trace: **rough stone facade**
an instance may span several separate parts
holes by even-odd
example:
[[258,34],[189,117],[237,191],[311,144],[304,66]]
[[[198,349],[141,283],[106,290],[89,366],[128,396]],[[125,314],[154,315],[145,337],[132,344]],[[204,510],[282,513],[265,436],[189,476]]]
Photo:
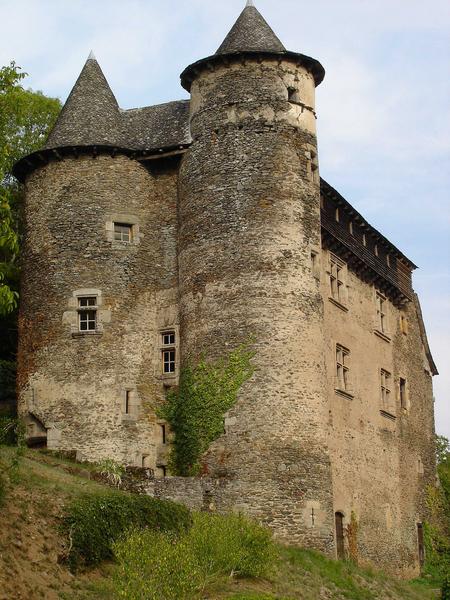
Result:
[[[139,488],[149,494],[176,499],[196,509],[245,511],[268,524],[280,539],[341,555],[350,538],[340,536],[354,516],[359,525],[357,543],[360,558],[411,575],[419,570],[418,525],[426,518],[425,487],[434,481],[432,374],[436,372],[428,347],[419,306],[411,285],[412,263],[319,177],[316,140],[315,87],[323,80],[323,67],[312,58],[286,51],[257,10],[248,5],[216,55],[188,67],[181,77],[192,101],[121,112],[96,61],[90,56],[43,151],[27,157],[15,167],[26,188],[24,246],[19,361],[20,411],[27,421],[29,442],[45,442],[50,448],[76,452],[79,459],[97,461],[108,458],[148,469],[155,475]],[[171,477],[166,468],[171,433],[157,415],[168,387],[176,384],[181,367],[204,355],[213,360],[252,339],[255,375],[241,388],[237,403],[224,418],[224,432],[203,457],[202,478]],[[90,313],[93,325],[88,331],[81,323]],[[174,364],[164,373],[166,355]],[[82,302],[93,302],[89,313]]]

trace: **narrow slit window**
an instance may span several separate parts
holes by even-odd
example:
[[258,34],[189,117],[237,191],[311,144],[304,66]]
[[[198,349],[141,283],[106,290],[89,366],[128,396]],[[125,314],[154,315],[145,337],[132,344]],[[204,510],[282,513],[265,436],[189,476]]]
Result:
[[393,410],[392,404],[391,389],[391,373],[381,368],[380,374],[381,382],[381,400],[382,410],[388,413],[392,414]]
[[417,526],[418,548],[418,553],[419,563],[421,567],[424,565],[425,559],[425,552],[424,535],[423,524],[418,522]]
[[351,221],[350,221],[348,226],[349,230],[349,232],[353,237],[354,233],[353,226],[353,222]]
[[131,412],[131,390],[126,390],[125,395],[125,414],[129,415]]
[[335,515],[336,544],[337,556],[338,559],[343,560],[346,558],[345,553],[345,543],[344,520],[344,516],[341,512],[336,512]]
[[78,315],[79,331],[81,332],[96,331],[97,327],[97,298],[93,296],[91,297],[78,297]]
[[382,294],[378,292],[376,294],[377,325],[378,330],[382,333],[387,333],[387,315],[386,310],[387,308],[386,297]]
[[399,384],[400,405],[402,409],[407,409],[407,394],[406,379],[400,377]]
[[164,445],[167,443],[167,439],[166,426],[165,424],[161,424],[160,426],[161,430],[161,440]]

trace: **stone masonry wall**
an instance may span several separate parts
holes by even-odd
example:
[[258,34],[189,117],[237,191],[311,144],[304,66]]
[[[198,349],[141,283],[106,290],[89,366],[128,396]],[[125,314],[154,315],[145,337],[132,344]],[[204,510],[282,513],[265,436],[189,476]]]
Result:
[[[311,249],[319,246],[320,229],[318,173],[312,173],[311,160],[316,155],[313,78],[305,70],[289,63],[247,61],[243,64],[217,68],[201,74],[192,86],[191,119],[192,146],[184,157],[180,172],[180,249],[179,258],[181,351],[183,360],[195,360],[203,351],[209,359],[222,356],[239,344],[254,340],[256,370],[252,379],[243,386],[236,406],[226,415],[224,435],[213,444],[203,462],[204,474],[227,481],[221,495],[221,507],[248,512],[271,526],[279,538],[332,551],[333,541],[331,474],[326,434],[328,413],[323,374],[323,312],[321,295],[311,267]],[[297,102],[289,102],[289,87],[297,89]],[[315,527],[311,523],[311,508],[315,508]]]
[[[163,397],[163,380],[161,374],[160,329],[178,325],[176,283],[177,165],[163,163],[151,170],[126,157],[99,156],[74,158],[51,163],[34,172],[27,181],[20,323],[19,373],[20,411],[27,419],[30,437],[47,429],[48,447],[66,450],[78,450],[78,458],[93,460],[112,458],[126,463],[155,467],[159,457],[164,462],[161,431],[154,409]],[[98,295],[98,331],[93,334],[78,333],[77,294]],[[133,243],[114,241],[111,230],[114,221],[133,224]],[[125,390],[130,390],[130,414],[125,414]]]
[[[329,269],[329,250],[322,252],[321,287],[325,305],[327,384],[331,410],[329,444],[332,452],[334,505],[335,512],[343,512],[347,526],[353,510],[359,523],[358,546],[361,559],[375,563],[405,576],[413,576],[419,573],[417,524],[426,518],[424,491],[426,484],[434,483],[435,468],[433,451],[434,443],[433,404],[429,366],[426,361],[420,336],[418,317],[413,302],[402,309],[396,308],[388,298],[385,304],[387,314],[386,335],[376,335],[378,330],[374,287],[362,281],[355,273],[348,271],[346,275],[347,296],[342,306],[330,300]],[[336,382],[336,343],[350,350],[349,365],[350,394],[346,395],[335,390],[340,387]],[[389,415],[382,413],[380,369],[384,369],[391,373],[391,404]],[[402,408],[399,395],[399,377],[407,380],[406,408]],[[406,316],[408,321],[408,334],[402,333],[400,326],[400,315]]]

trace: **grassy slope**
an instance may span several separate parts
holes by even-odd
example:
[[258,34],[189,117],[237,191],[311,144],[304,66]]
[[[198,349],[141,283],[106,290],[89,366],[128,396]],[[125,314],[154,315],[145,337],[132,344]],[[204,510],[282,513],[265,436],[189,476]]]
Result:
[[[43,455],[38,452],[28,451],[21,465],[19,483],[9,490],[8,502],[0,511],[0,600],[31,600],[43,598],[47,600],[74,600],[111,599],[108,576],[108,565],[103,569],[74,577],[63,564],[58,564],[58,556],[64,551],[65,541],[58,532],[59,520],[65,503],[76,495],[103,490],[103,486],[87,479],[88,473],[78,465]],[[269,580],[243,580],[229,579],[218,584],[204,596],[210,600],[374,600],[415,600],[437,598],[437,594],[424,584],[399,582],[380,573],[357,568],[350,564],[329,560],[317,553],[296,548],[280,547],[280,556],[276,571]],[[3,454],[12,450],[0,449]]]

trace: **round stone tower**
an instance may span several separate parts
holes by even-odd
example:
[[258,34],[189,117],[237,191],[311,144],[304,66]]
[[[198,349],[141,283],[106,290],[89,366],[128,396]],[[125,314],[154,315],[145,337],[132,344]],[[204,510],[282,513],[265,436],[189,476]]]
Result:
[[225,418],[225,432],[211,447],[204,460],[204,471],[221,480],[220,502],[224,507],[247,511],[271,525],[280,537],[330,551],[333,545],[333,515],[331,474],[326,434],[329,412],[325,391],[323,309],[316,272],[320,243],[320,201],[314,104],[315,88],[323,79],[324,69],[315,59],[287,51],[255,7],[249,2],[216,54],[189,66],[181,76],[182,84],[191,94],[191,125],[192,145],[182,161],[179,179],[179,261],[181,360],[195,362],[201,353],[212,360],[251,340],[256,353],[253,361],[256,368],[254,376],[241,389],[237,403]]
[[153,407],[163,395],[159,350],[161,331],[174,329],[176,321],[176,193],[176,171],[173,177],[168,168],[159,175],[134,159],[126,138],[122,140],[125,114],[121,113],[113,94],[96,60],[90,55],[68,99],[43,151],[25,159],[31,166],[25,179],[25,220],[18,366],[19,410],[27,425],[27,438],[30,444],[46,444],[52,449],[75,451],[80,459],[97,460],[109,458],[131,465],[157,468],[162,425],[158,421]]

